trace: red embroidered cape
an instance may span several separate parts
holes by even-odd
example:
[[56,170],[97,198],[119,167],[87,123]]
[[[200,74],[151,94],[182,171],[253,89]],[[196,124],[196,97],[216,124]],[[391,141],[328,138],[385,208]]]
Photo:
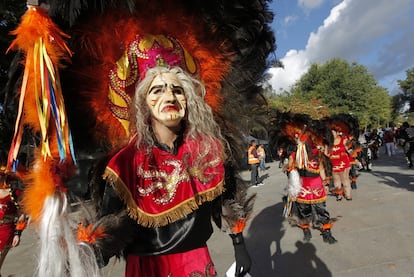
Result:
[[185,140],[179,147],[176,155],[154,146],[149,153],[144,149],[137,149],[135,140],[119,151],[110,161],[105,171],[104,178],[109,179],[112,183],[118,195],[125,203],[130,217],[139,224],[146,227],[161,227],[182,218],[198,208],[202,203],[213,200],[223,192],[224,170],[223,161],[218,157],[213,157],[210,153],[201,161],[196,162],[199,155],[196,140]]
[[[299,203],[310,204],[314,204],[321,203],[326,201],[326,194],[322,179],[319,174],[320,172],[319,162],[314,159],[310,159],[312,160],[307,160],[307,166],[305,170],[316,175],[312,177],[308,177],[300,176],[301,185],[301,189],[295,201]],[[296,162],[296,152],[294,152],[291,154],[295,164],[295,167],[297,167]],[[314,148],[312,151],[314,155],[318,150]]]
[[341,172],[350,167],[350,162],[348,153],[344,144],[344,140],[345,139],[341,138],[341,141],[337,144],[334,145],[330,154],[330,158],[333,168],[333,172],[338,173],[336,172]]

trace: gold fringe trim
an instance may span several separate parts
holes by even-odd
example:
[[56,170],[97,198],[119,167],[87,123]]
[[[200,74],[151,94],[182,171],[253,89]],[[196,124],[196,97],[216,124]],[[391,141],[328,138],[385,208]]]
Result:
[[320,169],[318,168],[319,169],[315,169],[307,167],[306,170],[307,171],[311,173],[319,174],[320,173]]
[[138,207],[136,202],[128,188],[119,176],[114,171],[109,168],[106,168],[104,173],[103,178],[111,182],[117,194],[126,205],[129,217],[134,220],[140,225],[146,227],[161,227],[185,217],[185,216],[198,209],[199,206],[205,202],[212,201],[224,192],[224,185],[222,181],[215,187],[200,193],[182,202],[178,205],[170,209],[156,215],[147,213]]
[[317,204],[322,203],[326,201],[326,196],[323,197],[319,199],[310,200],[306,200],[297,198],[296,201],[296,202],[306,204]]

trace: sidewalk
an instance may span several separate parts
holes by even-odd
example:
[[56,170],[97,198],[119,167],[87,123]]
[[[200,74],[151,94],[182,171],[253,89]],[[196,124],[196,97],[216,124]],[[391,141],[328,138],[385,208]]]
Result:
[[[339,243],[331,245],[324,243],[317,230],[312,230],[313,239],[308,244],[302,241],[303,235],[301,229],[292,227],[281,217],[283,206],[282,197],[287,178],[278,167],[277,162],[267,164],[270,168],[260,174],[265,185],[250,189],[250,193],[257,193],[253,216],[245,231],[246,243],[253,261],[251,273],[253,277],[293,276],[342,277],[346,276],[399,277],[414,277],[414,220],[412,203],[414,195],[414,169],[408,169],[401,152],[390,159],[383,154],[373,164],[373,172],[361,172],[358,181],[358,189],[352,191],[353,201],[335,201],[334,197],[328,197],[327,206],[331,216],[339,218],[333,228],[333,234]],[[30,277],[34,271],[37,242],[35,233],[29,228],[22,237],[22,244],[9,252],[2,269],[2,276]],[[223,277],[234,260],[233,248],[229,237],[217,229],[208,243],[219,277]],[[105,268],[105,276],[123,276],[123,262],[115,264],[111,264]],[[251,178],[248,171],[242,173],[243,178]]]

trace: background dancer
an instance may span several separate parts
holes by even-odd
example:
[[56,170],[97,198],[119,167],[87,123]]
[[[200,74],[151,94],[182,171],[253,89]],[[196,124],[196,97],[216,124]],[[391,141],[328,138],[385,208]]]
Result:
[[298,221],[296,224],[303,230],[305,241],[310,241],[312,237],[310,226],[320,229],[323,241],[332,244],[338,242],[331,234],[332,221],[326,206],[326,195],[324,181],[327,175],[325,170],[331,167],[326,165],[330,162],[324,153],[324,149],[331,143],[332,138],[327,128],[320,121],[312,121],[307,115],[294,115],[283,128],[285,134],[289,136],[296,145],[296,150],[290,155],[287,169],[288,175],[288,194],[291,199],[296,202]]

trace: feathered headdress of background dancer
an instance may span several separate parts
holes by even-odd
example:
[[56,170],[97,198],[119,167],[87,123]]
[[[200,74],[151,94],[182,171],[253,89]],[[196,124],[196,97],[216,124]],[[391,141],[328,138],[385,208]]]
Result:
[[357,119],[351,115],[350,114],[340,113],[341,114],[336,114],[322,119],[322,120],[328,128],[332,130],[333,129],[341,133],[341,135],[348,137],[358,138],[359,134],[359,124]]
[[[133,0],[121,1],[97,1],[93,0],[75,1],[49,0],[42,4],[32,3],[15,32],[16,38],[9,49],[25,52],[24,71],[14,138],[10,151],[8,168],[12,171],[17,161],[23,126],[30,126],[34,136],[40,134],[40,145],[37,149],[28,174],[23,178],[26,185],[22,206],[39,230],[41,246],[38,274],[42,276],[63,276],[69,272],[72,276],[95,276],[99,274],[92,248],[85,244],[80,248],[72,231],[75,227],[70,219],[68,205],[68,179],[76,174],[76,156],[80,153],[109,152],[127,143],[129,138],[129,106],[136,83],[143,77],[139,74],[159,60],[155,60],[144,63],[146,51],[155,49],[154,44],[175,53],[169,57],[190,73],[200,79],[206,87],[205,101],[211,106],[224,135],[232,148],[231,158],[226,163],[226,188],[224,205],[230,211],[225,219],[230,232],[241,232],[252,209],[253,197],[247,197],[243,182],[238,178],[236,162],[244,146],[241,142],[242,135],[235,126],[237,111],[227,107],[234,107],[233,102],[242,103],[247,98],[253,102],[262,89],[257,85],[262,80],[267,64],[268,55],[275,50],[274,36],[268,24],[274,19],[267,6],[267,1],[174,1],[170,0],[154,1]],[[79,237],[88,242],[94,242],[105,236],[104,231],[94,225],[81,229]]]
[[307,156],[306,143],[310,144],[310,146],[313,144],[311,134],[312,120],[310,116],[305,114],[295,114],[288,112],[289,113],[279,114],[278,117],[278,122],[277,124],[280,129],[280,135],[286,137],[296,148],[296,155],[299,168],[305,168],[308,160]]

